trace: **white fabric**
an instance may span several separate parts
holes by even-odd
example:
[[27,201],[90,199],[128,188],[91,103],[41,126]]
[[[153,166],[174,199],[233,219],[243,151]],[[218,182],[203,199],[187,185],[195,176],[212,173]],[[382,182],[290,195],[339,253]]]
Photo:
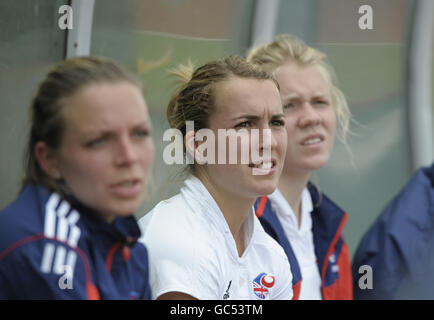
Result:
[[301,224],[299,229],[295,214],[289,204],[277,188],[273,194],[269,196],[272,206],[275,211],[293,250],[300,267],[302,276],[302,280],[299,300],[322,300],[321,287],[321,278],[315,253],[313,238],[311,213],[313,209],[312,199],[307,188],[302,191],[301,208]]
[[292,299],[292,276],[289,263],[283,250],[263,229],[255,215],[253,209],[244,226],[246,248],[241,258],[238,254],[236,244],[225,219],[217,204],[199,179],[193,176],[185,181],[180,193],[169,199],[161,202],[149,213],[138,221],[144,235],[142,240],[148,248],[150,263],[150,282],[154,299],[168,292],[181,292],[199,299],[259,299],[254,293],[253,280],[262,273],[275,277],[274,284],[265,295],[267,299]]

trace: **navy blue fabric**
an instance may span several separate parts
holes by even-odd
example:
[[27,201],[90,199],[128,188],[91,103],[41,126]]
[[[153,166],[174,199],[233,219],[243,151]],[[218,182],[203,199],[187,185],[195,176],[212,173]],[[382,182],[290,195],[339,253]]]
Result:
[[363,272],[354,280],[354,297],[358,299],[434,299],[434,164],[429,168],[419,169],[403,189],[386,207],[361,240],[353,260],[353,274],[358,275],[360,266],[367,265],[372,268],[373,284],[373,289],[361,289],[358,282],[361,276],[367,274]]
[[[321,193],[321,199],[317,189],[309,183],[308,188],[314,204],[314,209],[312,212],[312,229],[316,255],[318,260],[318,266],[321,274],[325,263],[327,264],[326,268],[327,268],[323,281],[323,286],[325,287],[332,286],[339,277],[337,262],[343,243],[342,238],[338,232],[344,218],[345,212],[340,208],[331,200],[325,195]],[[332,258],[326,261],[326,256],[330,247],[335,239],[336,243],[330,254]]]
[[[150,299],[151,295],[148,280],[148,257],[146,247],[136,241],[140,236],[140,230],[134,217],[117,218],[110,224],[98,218],[89,210],[72,199],[60,199],[56,205],[55,236],[48,236],[44,228],[47,214],[46,205],[52,195],[43,187],[29,185],[23,189],[16,201],[0,211],[0,299],[85,299],[89,298],[86,286],[90,282],[97,288],[101,299]],[[59,281],[64,274],[55,271],[56,258],[61,262],[75,253],[76,259],[73,275],[72,288],[61,288]],[[80,236],[76,246],[71,246],[67,239],[58,239],[62,224],[67,220],[58,218],[63,206],[69,208],[63,218],[71,217],[74,210],[80,214],[75,225],[67,225],[67,237],[71,236],[73,229],[79,229]],[[41,270],[45,250],[50,246],[54,249],[48,270]],[[113,246],[120,241],[119,249],[114,252],[110,272],[106,266],[108,253]],[[123,257],[122,251],[130,251],[129,259]]]
[[[314,186],[309,183],[308,188],[311,195],[314,206],[312,213],[312,225],[313,237],[318,266],[320,274],[325,263],[327,263],[327,270],[323,282],[324,287],[332,286],[339,277],[337,262],[340,254],[343,243],[342,237],[338,234],[345,212],[332,202],[329,198],[322,194],[320,199],[319,194]],[[263,213],[259,220],[268,234],[275,238],[283,248],[288,257],[293,275],[293,285],[302,280],[301,277],[300,267],[294,253],[289,241],[286,237],[282,226],[278,219],[276,214],[271,206],[271,202],[267,198],[267,203]],[[334,256],[332,260],[326,261],[326,256],[329,249],[336,237],[338,238],[332,252]],[[258,208],[259,200],[255,202],[255,210]]]
[[[292,248],[277,217],[275,213],[271,207],[271,202],[267,199],[266,206],[264,210],[264,214],[259,219],[265,231],[282,246],[287,256],[290,263],[291,272],[293,277],[292,281],[293,285],[295,285],[302,280],[302,277],[299,264],[298,263]],[[255,210],[256,210],[260,200],[260,197],[255,203]]]

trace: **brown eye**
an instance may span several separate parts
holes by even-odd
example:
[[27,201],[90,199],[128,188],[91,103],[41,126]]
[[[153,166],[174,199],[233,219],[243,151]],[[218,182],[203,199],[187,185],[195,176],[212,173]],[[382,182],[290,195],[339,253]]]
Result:
[[86,146],[90,148],[93,148],[101,145],[106,141],[105,137],[100,137],[93,139],[90,141],[86,143]]
[[271,121],[271,124],[274,126],[280,127],[281,126],[285,126],[285,121],[280,119],[276,120]]

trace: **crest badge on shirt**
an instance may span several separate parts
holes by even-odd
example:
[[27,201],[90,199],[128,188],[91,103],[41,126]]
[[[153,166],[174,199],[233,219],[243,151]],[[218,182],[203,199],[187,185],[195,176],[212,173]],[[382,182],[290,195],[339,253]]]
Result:
[[275,276],[264,273],[260,273],[253,281],[253,291],[254,293],[258,298],[262,300],[266,299],[269,294],[271,288],[274,286],[275,282]]

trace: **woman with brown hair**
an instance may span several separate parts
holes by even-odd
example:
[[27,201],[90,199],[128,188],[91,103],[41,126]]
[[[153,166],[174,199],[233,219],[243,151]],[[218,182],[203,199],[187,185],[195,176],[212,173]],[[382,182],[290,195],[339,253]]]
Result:
[[133,215],[142,202],[154,150],[153,140],[150,134],[151,122],[140,84],[125,70],[109,59],[93,57],[83,57],[63,61],[54,66],[41,83],[31,105],[31,129],[27,150],[26,175],[18,199],[0,212],[0,299],[111,299],[150,298],[148,279],[148,261],[146,248],[136,240],[140,237],[140,230]]
[[[232,56],[210,62],[194,70],[190,67],[182,67],[173,73],[179,76],[181,85],[169,102],[167,116],[171,128],[179,130],[184,138],[184,152],[195,161],[189,168],[190,175],[185,181],[180,193],[169,199],[161,202],[139,222],[144,231],[144,241],[148,248],[151,262],[150,281],[154,299],[288,299],[292,298],[291,275],[287,259],[281,247],[265,233],[254,214],[253,205],[257,197],[273,192],[276,187],[283,164],[286,146],[286,135],[278,85],[272,76],[248,63],[242,57]],[[263,153],[269,149],[270,158],[261,160],[253,160],[251,153],[246,162],[228,163],[227,142],[233,140],[229,148],[236,147],[238,160],[242,155],[239,149],[247,146],[251,152]],[[269,136],[257,139],[252,138],[255,130]],[[209,132],[206,141],[198,137],[203,129]],[[220,161],[213,161],[210,153],[218,154]],[[218,134],[220,129],[228,133],[224,137]],[[192,130],[188,130],[188,121],[193,121]],[[204,143],[214,147],[203,148]]]

